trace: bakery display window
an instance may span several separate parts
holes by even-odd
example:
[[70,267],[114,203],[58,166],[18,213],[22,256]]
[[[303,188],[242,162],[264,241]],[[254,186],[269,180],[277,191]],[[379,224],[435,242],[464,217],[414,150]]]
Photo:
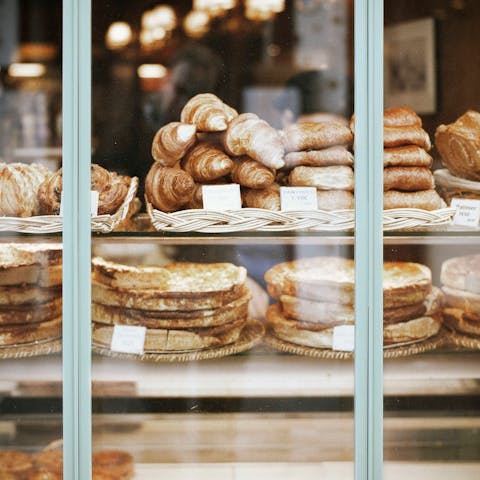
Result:
[[402,478],[477,478],[480,467],[478,455],[479,246],[479,169],[480,131],[477,65],[479,6],[477,1],[309,0],[56,1],[8,0],[0,3],[0,319],[0,478],[193,478]]

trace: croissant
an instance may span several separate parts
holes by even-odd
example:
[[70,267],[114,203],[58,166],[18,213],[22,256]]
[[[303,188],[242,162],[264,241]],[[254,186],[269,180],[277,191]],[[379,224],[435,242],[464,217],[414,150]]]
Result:
[[6,164],[0,163],[0,216],[28,217],[39,213],[39,204],[37,196],[38,187],[50,176],[51,172],[40,164],[30,164],[14,163]]
[[421,147],[413,145],[400,147],[388,148],[384,148],[384,167],[399,166],[410,167],[408,166],[425,167],[431,168],[433,160],[431,156]]
[[[91,190],[99,192],[98,209],[98,214],[113,214],[118,210],[124,201],[129,188],[131,179],[129,177],[119,175],[115,172],[110,172],[96,164],[91,164]],[[60,213],[61,196],[63,185],[62,169],[59,169],[56,173],[52,175],[41,184],[38,190],[38,200],[41,214],[55,215]]]
[[334,146],[336,147],[331,147],[320,150],[314,150],[288,153],[285,157],[285,168],[294,168],[301,165],[310,166],[348,165],[349,166],[353,166],[354,160],[353,154],[344,147],[342,146]]
[[189,100],[182,110],[181,115],[181,122],[188,123],[196,125],[197,130],[203,132],[212,132],[225,131],[230,121],[238,115],[238,113],[213,94],[206,93],[196,95]]
[[321,190],[341,190],[354,191],[354,177],[352,168],[347,166],[312,167],[299,166],[292,170],[289,177],[289,181],[292,186],[311,186]]
[[155,161],[147,175],[145,182],[145,193],[148,201],[156,208],[161,211],[168,212],[172,212],[180,209],[192,199],[195,189],[195,184],[191,176],[183,170],[175,168],[164,167]]
[[[384,127],[392,127],[413,126],[422,127],[422,121],[418,114],[408,107],[401,106],[399,107],[394,107],[388,108],[384,110]],[[355,117],[353,114],[350,121],[350,128],[354,133],[355,127]]]
[[284,143],[286,152],[295,152],[307,150],[320,150],[328,147],[341,145],[348,146],[352,144],[353,138],[352,132],[347,126],[334,122],[325,122],[319,123],[310,122],[294,124],[289,126],[284,129]]
[[427,151],[431,149],[431,142],[428,133],[420,127],[416,126],[404,126],[400,127],[384,127],[384,146],[388,148],[410,145],[417,145]]
[[242,197],[244,205],[249,208],[258,208],[276,211],[280,211],[281,207],[280,196],[280,187],[276,184],[272,184],[272,185],[263,190],[255,189],[247,189],[249,188],[242,189]]
[[223,139],[225,150],[230,154],[236,156],[246,155],[268,167],[274,169],[278,169],[284,167],[284,149],[281,136],[278,131],[254,114],[247,113],[240,115],[231,121]]
[[421,167],[389,167],[384,169],[384,191],[392,190],[407,191],[418,191],[435,189],[434,178],[432,173],[429,168]]
[[444,208],[446,205],[435,190],[428,190],[413,192],[402,192],[395,190],[390,190],[384,193],[384,209],[409,208],[415,208],[429,211]]
[[189,148],[193,146],[196,140],[196,129],[195,125],[185,124],[178,122],[171,122],[158,130],[153,140],[152,147],[152,157],[163,166],[171,167],[186,154]]
[[275,179],[275,175],[273,171],[256,161],[246,156],[234,159],[234,165],[231,173],[231,177],[234,182],[239,184],[242,186],[254,189],[263,189],[274,183]]
[[212,144],[201,142],[191,149],[184,158],[181,163],[182,168],[191,175],[194,180],[198,182],[208,182],[224,176],[230,173],[233,167],[233,162],[225,153]]

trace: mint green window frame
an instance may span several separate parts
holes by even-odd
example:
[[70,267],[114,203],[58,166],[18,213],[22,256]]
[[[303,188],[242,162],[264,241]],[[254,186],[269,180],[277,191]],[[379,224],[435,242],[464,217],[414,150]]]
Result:
[[[355,480],[381,480],[383,476],[383,389],[382,288],[383,240],[381,219],[383,191],[383,0],[355,0],[355,101],[356,123],[355,148],[355,195],[356,221],[355,240],[356,278],[355,301],[356,314],[355,397]],[[90,265],[91,243],[90,217],[91,98],[91,0],[63,0],[63,155],[64,209],[63,240],[64,244],[63,275],[63,388],[64,478],[70,480],[86,480],[91,478],[91,457],[92,449],[91,426],[91,400]]]

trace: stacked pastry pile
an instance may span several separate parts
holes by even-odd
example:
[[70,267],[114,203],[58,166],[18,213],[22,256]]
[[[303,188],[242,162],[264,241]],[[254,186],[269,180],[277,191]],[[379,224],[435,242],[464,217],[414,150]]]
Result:
[[192,351],[218,347],[235,342],[239,337],[247,321],[250,294],[245,285],[246,277],[246,269],[227,263],[201,264],[195,263],[174,263],[164,267],[150,266],[128,266],[106,261],[98,257],[93,259],[93,308],[92,312],[93,326],[93,339],[95,343],[104,346],[110,346],[114,325],[145,326],[147,330],[144,348],[145,352],[171,352]]
[[318,209],[327,210],[350,209],[354,207],[354,193],[353,154],[347,149],[352,146],[353,136],[351,131],[347,126],[335,121],[327,121],[319,123],[306,122],[291,125],[282,132],[286,152],[285,159],[285,168],[288,174],[286,185],[293,186],[305,186],[316,187],[317,191]]
[[441,125],[437,128],[435,136],[435,144],[441,156],[443,164],[446,168],[435,171],[435,177],[441,193],[449,205],[453,197],[454,198],[480,199],[480,113],[475,111],[468,111],[451,125]]
[[[431,143],[429,135],[422,127],[422,120],[414,111],[406,107],[393,107],[384,111],[384,209],[407,208],[416,208],[426,210],[436,210],[446,206],[435,190],[435,184],[433,175],[430,169],[432,164],[432,157],[427,153],[431,148]],[[353,132],[354,126],[354,117],[349,125]]]
[[0,244],[0,347],[29,344],[61,337],[62,325],[62,250],[61,245],[37,244]]
[[[350,325],[354,323],[354,262],[348,259],[332,257],[318,257],[283,263],[275,266],[266,273],[265,277],[270,295],[279,302],[268,308],[266,317],[274,336],[290,343],[311,347],[331,349],[333,345],[334,328],[341,325]],[[424,264],[384,262],[384,345],[395,345],[423,340],[436,334],[441,326],[441,294],[438,289],[432,288],[430,271]]]
[[[11,451],[0,451],[0,478],[3,480],[61,480],[63,477],[63,454],[61,450],[48,450],[32,455],[17,451],[9,450]],[[128,480],[133,478],[134,469],[134,465],[132,456],[126,452],[113,450],[97,451],[92,458],[92,480]]]
[[480,255],[471,255],[452,258],[444,262],[442,266],[441,275],[442,289],[446,298],[446,305],[444,309],[444,316],[445,322],[459,332],[475,337],[480,337]]

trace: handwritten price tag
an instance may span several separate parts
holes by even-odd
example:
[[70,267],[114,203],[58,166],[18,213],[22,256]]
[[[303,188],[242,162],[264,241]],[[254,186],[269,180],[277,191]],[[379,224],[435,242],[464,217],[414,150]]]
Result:
[[203,208],[207,210],[223,211],[230,210],[236,210],[241,209],[241,205],[240,186],[237,184],[230,184],[226,185],[204,185],[202,188]]
[[456,208],[456,212],[453,220],[453,224],[456,225],[471,227],[478,227],[480,223],[480,200],[465,199],[453,198],[451,204],[452,207]]
[[343,325],[334,327],[333,332],[333,344],[332,346],[333,350],[342,351],[354,351],[355,339],[355,329],[354,325]]
[[281,211],[303,211],[318,210],[317,196],[317,192],[315,187],[280,187],[280,191]]
[[146,332],[146,327],[134,326],[116,325],[115,324],[110,347],[112,351],[123,353],[138,354],[140,355],[144,353],[144,348]]

